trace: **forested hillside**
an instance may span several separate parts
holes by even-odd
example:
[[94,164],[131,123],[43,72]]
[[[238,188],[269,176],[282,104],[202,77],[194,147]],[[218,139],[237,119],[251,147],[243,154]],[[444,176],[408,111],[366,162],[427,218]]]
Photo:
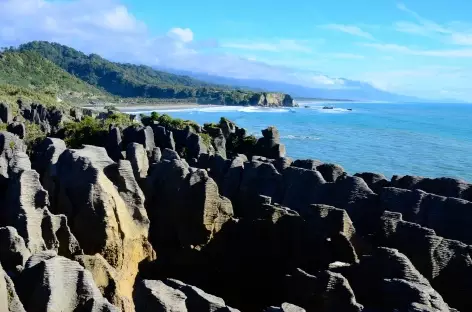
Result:
[[68,73],[53,63],[45,59],[38,54],[30,51],[20,52],[7,51],[0,54],[0,85],[7,84],[31,88],[40,91],[47,91],[56,93],[65,92],[78,92],[94,94],[101,93],[101,91]]
[[36,41],[19,46],[18,50],[22,52],[35,52],[59,66],[63,69],[88,83],[112,94],[124,97],[134,97],[173,99],[196,99],[201,102],[249,105],[255,92],[239,90],[225,86],[206,83],[186,76],[177,75],[155,70],[147,66],[111,62],[95,54],[88,55],[69,47],[54,43]]

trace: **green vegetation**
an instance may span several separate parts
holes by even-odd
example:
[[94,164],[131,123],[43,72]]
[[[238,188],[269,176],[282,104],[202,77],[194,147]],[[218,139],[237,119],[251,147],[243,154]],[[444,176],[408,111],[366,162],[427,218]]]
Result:
[[255,136],[251,135],[250,135],[243,138],[243,143],[246,147],[250,148],[255,146],[256,145],[258,140],[257,139]]
[[104,108],[105,110],[110,111],[118,111],[118,110],[115,105],[105,105]]
[[121,127],[126,127],[132,125],[133,123],[130,118],[129,115],[117,112],[114,112],[106,118],[102,119],[98,119],[87,116],[83,118],[81,122],[69,122],[65,123],[64,128],[65,142],[68,147],[73,148],[79,148],[86,144],[99,146],[103,146],[106,142],[106,136],[109,130],[110,125],[113,125]]
[[0,123],[0,131],[6,131],[7,129],[7,124],[5,123]]
[[181,130],[185,129],[188,126],[196,130],[200,127],[199,126],[196,122],[189,120],[185,120],[178,118],[173,118],[166,114],[162,114],[157,120],[161,126],[162,124],[163,126]]
[[7,104],[14,109],[14,113],[17,110],[18,106],[17,104],[19,99],[20,100],[25,103],[40,103],[48,107],[55,106],[59,104],[56,96],[54,93],[37,91],[25,87],[9,85],[0,85],[0,102]]
[[12,51],[7,51],[0,54],[0,85],[7,84],[27,88],[54,96],[69,93],[78,93],[89,96],[101,94],[102,92],[65,71],[50,61],[45,59],[35,52],[29,51],[20,52]]
[[41,127],[38,125],[34,123],[27,121],[25,124],[26,131],[24,141],[28,149],[28,151],[31,151],[33,146],[34,146],[40,142],[45,138],[46,138],[46,133],[42,131]]
[[147,126],[153,124],[151,123],[156,122],[162,126],[180,130],[184,129],[188,126],[196,130],[200,127],[196,122],[189,120],[185,120],[178,118],[173,118],[169,115],[165,114],[160,115],[160,114],[156,112],[152,112],[150,116],[147,116],[143,114],[140,115],[142,123]]
[[203,128],[210,136],[214,138],[218,136],[220,134],[221,130],[220,126],[218,124],[214,123],[205,123],[203,127]]
[[204,146],[210,147],[212,143],[212,139],[210,135],[206,133],[201,133],[199,134],[202,139],[204,144],[206,145]]
[[256,94],[255,92],[239,90],[225,86],[209,84],[186,76],[177,75],[155,70],[151,67],[117,63],[111,62],[95,54],[87,55],[69,47],[54,43],[35,41],[20,46],[18,51],[25,52],[35,52],[75,76],[90,84],[115,95],[128,98],[184,99],[201,103],[208,103],[232,105],[249,105]]
[[65,142],[68,147],[73,148],[79,148],[86,144],[101,146],[103,145],[103,138],[107,130],[101,122],[97,119],[87,116],[80,122],[70,122],[66,123],[64,127],[65,135]]

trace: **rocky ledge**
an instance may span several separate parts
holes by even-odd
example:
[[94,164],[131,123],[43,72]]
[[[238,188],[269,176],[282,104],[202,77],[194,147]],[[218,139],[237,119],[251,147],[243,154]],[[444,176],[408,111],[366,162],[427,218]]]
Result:
[[[27,149],[15,127],[8,127],[13,133],[0,131],[0,311],[170,311],[312,311],[321,312],[426,311],[472,311],[472,303],[468,297],[472,292],[472,185],[463,181],[443,178],[435,179],[407,176],[387,180],[382,174],[366,173],[349,176],[341,166],[313,160],[293,160],[285,156],[285,148],[275,127],[268,127],[257,140],[227,119],[203,127],[148,119],[125,128],[117,124],[95,138],[91,133],[84,138],[95,144],[73,149],[65,144],[60,120],[64,115],[37,106],[20,111],[20,119],[7,114],[0,116],[21,128],[21,117],[48,128],[49,137]],[[69,120],[83,120],[81,112],[75,111]],[[103,114],[93,118],[108,118]]]

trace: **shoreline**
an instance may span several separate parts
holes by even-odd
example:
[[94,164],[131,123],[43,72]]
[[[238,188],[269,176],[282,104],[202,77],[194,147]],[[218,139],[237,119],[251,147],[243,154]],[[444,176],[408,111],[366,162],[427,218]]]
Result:
[[199,104],[194,104],[188,103],[190,104],[165,104],[161,105],[157,104],[153,105],[147,104],[143,105],[121,106],[116,106],[117,109],[123,112],[137,110],[137,111],[141,110],[145,111],[152,110],[161,110],[184,109],[201,108],[218,107],[224,107],[224,105]]

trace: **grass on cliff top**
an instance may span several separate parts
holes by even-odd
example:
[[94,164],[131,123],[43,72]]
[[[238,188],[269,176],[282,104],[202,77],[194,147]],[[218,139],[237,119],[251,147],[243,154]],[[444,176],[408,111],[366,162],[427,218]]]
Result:
[[52,92],[44,91],[42,92],[25,87],[17,86],[7,84],[5,85],[0,85],[0,103],[4,103],[15,109],[13,110],[17,109],[18,103],[17,105],[18,100],[31,104],[32,103],[40,103],[44,105],[49,107],[54,106],[60,106],[63,104],[57,100],[56,93]]

